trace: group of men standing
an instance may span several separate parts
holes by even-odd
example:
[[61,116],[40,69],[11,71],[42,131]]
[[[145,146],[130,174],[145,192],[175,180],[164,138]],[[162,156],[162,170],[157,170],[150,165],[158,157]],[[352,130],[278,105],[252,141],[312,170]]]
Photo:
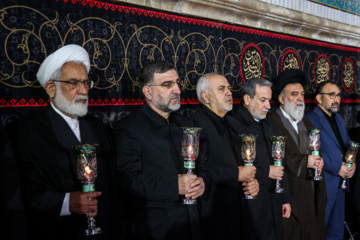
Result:
[[[145,99],[144,105],[124,119],[113,124],[112,132],[101,122],[87,114],[88,91],[94,86],[88,76],[90,65],[88,53],[78,45],[66,45],[47,57],[41,66],[37,75],[39,81],[50,97],[49,107],[33,111],[8,127],[20,169],[20,180],[23,184],[28,236],[40,239],[81,239],[77,233],[86,223],[86,217],[96,217],[96,224],[102,227],[102,234],[90,237],[96,239],[230,239],[263,240],[299,239],[309,240],[334,239],[341,240],[344,233],[344,190],[338,189],[339,182],[343,177],[352,178],[356,165],[348,168],[342,163],[349,139],[342,120],[336,112],[340,103],[340,90],[332,81],[320,84],[316,97],[318,104],[314,111],[305,116],[304,87],[306,81],[304,73],[299,70],[285,70],[273,82],[263,79],[248,80],[243,84],[242,95],[243,104],[237,109],[233,109],[231,86],[225,77],[216,73],[204,74],[198,81],[196,90],[201,108],[189,118],[176,113],[180,106],[180,79],[174,66],[166,61],[153,61],[143,67],[139,76],[140,90]],[[100,144],[97,150],[99,176],[95,183],[96,191],[83,193],[76,175],[75,154],[71,146],[85,143]],[[186,174],[181,150],[182,136],[181,127],[200,127],[200,153],[196,161],[195,174]],[[253,166],[246,166],[241,156],[241,134],[256,134],[256,156]],[[271,156],[271,136],[286,136],[286,146],[283,166],[276,166]],[[310,155],[308,131],[311,127],[321,128],[321,156]],[[280,103],[280,107],[269,114],[272,91]],[[197,205],[185,205],[179,200],[183,197],[199,200]],[[322,182],[313,180],[313,169],[318,170],[324,178]],[[281,181],[284,193],[274,193],[276,180]],[[250,195],[254,199],[244,199],[243,195]]]

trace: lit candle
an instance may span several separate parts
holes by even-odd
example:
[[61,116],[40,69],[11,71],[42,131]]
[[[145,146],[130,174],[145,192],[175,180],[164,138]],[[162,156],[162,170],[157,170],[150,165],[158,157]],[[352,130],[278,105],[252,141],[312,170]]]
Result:
[[281,153],[280,149],[276,149],[276,157],[277,159],[281,159]]
[[192,145],[189,145],[188,148],[188,155],[192,158],[190,159],[194,160],[193,152],[193,148]]
[[313,148],[316,149],[317,149],[317,148],[316,144],[317,140],[314,140],[313,143]]
[[85,169],[86,174],[84,175],[87,177],[92,177],[92,174],[91,173],[93,172],[89,166],[85,166],[84,171]]
[[250,154],[251,155],[250,149],[247,149],[246,152],[247,159],[250,160],[250,156],[251,158]]

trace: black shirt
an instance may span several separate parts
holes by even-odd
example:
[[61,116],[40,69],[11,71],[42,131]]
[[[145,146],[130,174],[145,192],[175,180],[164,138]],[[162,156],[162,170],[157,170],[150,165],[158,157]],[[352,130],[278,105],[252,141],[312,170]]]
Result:
[[328,121],[335,135],[342,150],[343,154],[344,155],[346,151],[346,148],[340,133],[335,117],[336,117],[336,113],[332,113],[331,116],[330,116],[320,108],[323,113]]

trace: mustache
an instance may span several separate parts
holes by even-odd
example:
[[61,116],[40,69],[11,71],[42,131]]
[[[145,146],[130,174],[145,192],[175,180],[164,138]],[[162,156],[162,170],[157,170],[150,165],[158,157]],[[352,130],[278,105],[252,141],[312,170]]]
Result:
[[302,101],[298,102],[297,101],[296,106],[305,106],[305,103]]
[[170,97],[170,99],[174,99],[175,98],[179,100],[180,102],[180,95],[178,94],[172,94]]
[[81,96],[77,96],[74,100],[75,101],[82,100],[86,100],[87,102],[88,98],[87,96],[79,95]]
[[[73,103],[78,104],[77,100],[78,101],[85,100],[87,104],[88,98],[89,97],[82,95],[75,97],[74,101],[73,102]],[[81,104],[83,104],[82,102]]]

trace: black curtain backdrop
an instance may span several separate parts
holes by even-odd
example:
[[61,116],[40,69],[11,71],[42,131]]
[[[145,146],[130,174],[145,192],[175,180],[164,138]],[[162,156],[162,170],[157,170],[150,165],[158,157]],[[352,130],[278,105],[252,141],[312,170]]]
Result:
[[95,88],[90,91],[89,111],[105,122],[116,120],[132,111],[142,103],[143,99],[139,94],[137,74],[143,65],[150,60],[162,58],[174,64],[180,76],[182,93],[181,100],[182,106],[180,110],[183,114],[189,114],[196,110],[199,106],[195,90],[197,79],[205,73],[216,72],[224,74],[233,87],[234,103],[240,104],[240,92],[243,82],[254,77],[272,79],[280,72],[289,68],[301,68],[307,75],[306,95],[307,111],[311,110],[314,104],[313,95],[318,83],[329,80],[336,81],[344,96],[340,112],[345,119],[348,128],[356,125],[356,106],[359,102],[359,48],[333,44],[211,20],[170,13],[123,3],[88,0],[53,0],[41,1],[1,0],[0,5],[0,110],[1,123],[5,125],[36,107],[42,107],[48,105],[48,97],[37,81],[36,74],[39,67],[44,58],[63,45],[73,43],[83,46],[91,55],[91,70],[89,75],[95,82]]

